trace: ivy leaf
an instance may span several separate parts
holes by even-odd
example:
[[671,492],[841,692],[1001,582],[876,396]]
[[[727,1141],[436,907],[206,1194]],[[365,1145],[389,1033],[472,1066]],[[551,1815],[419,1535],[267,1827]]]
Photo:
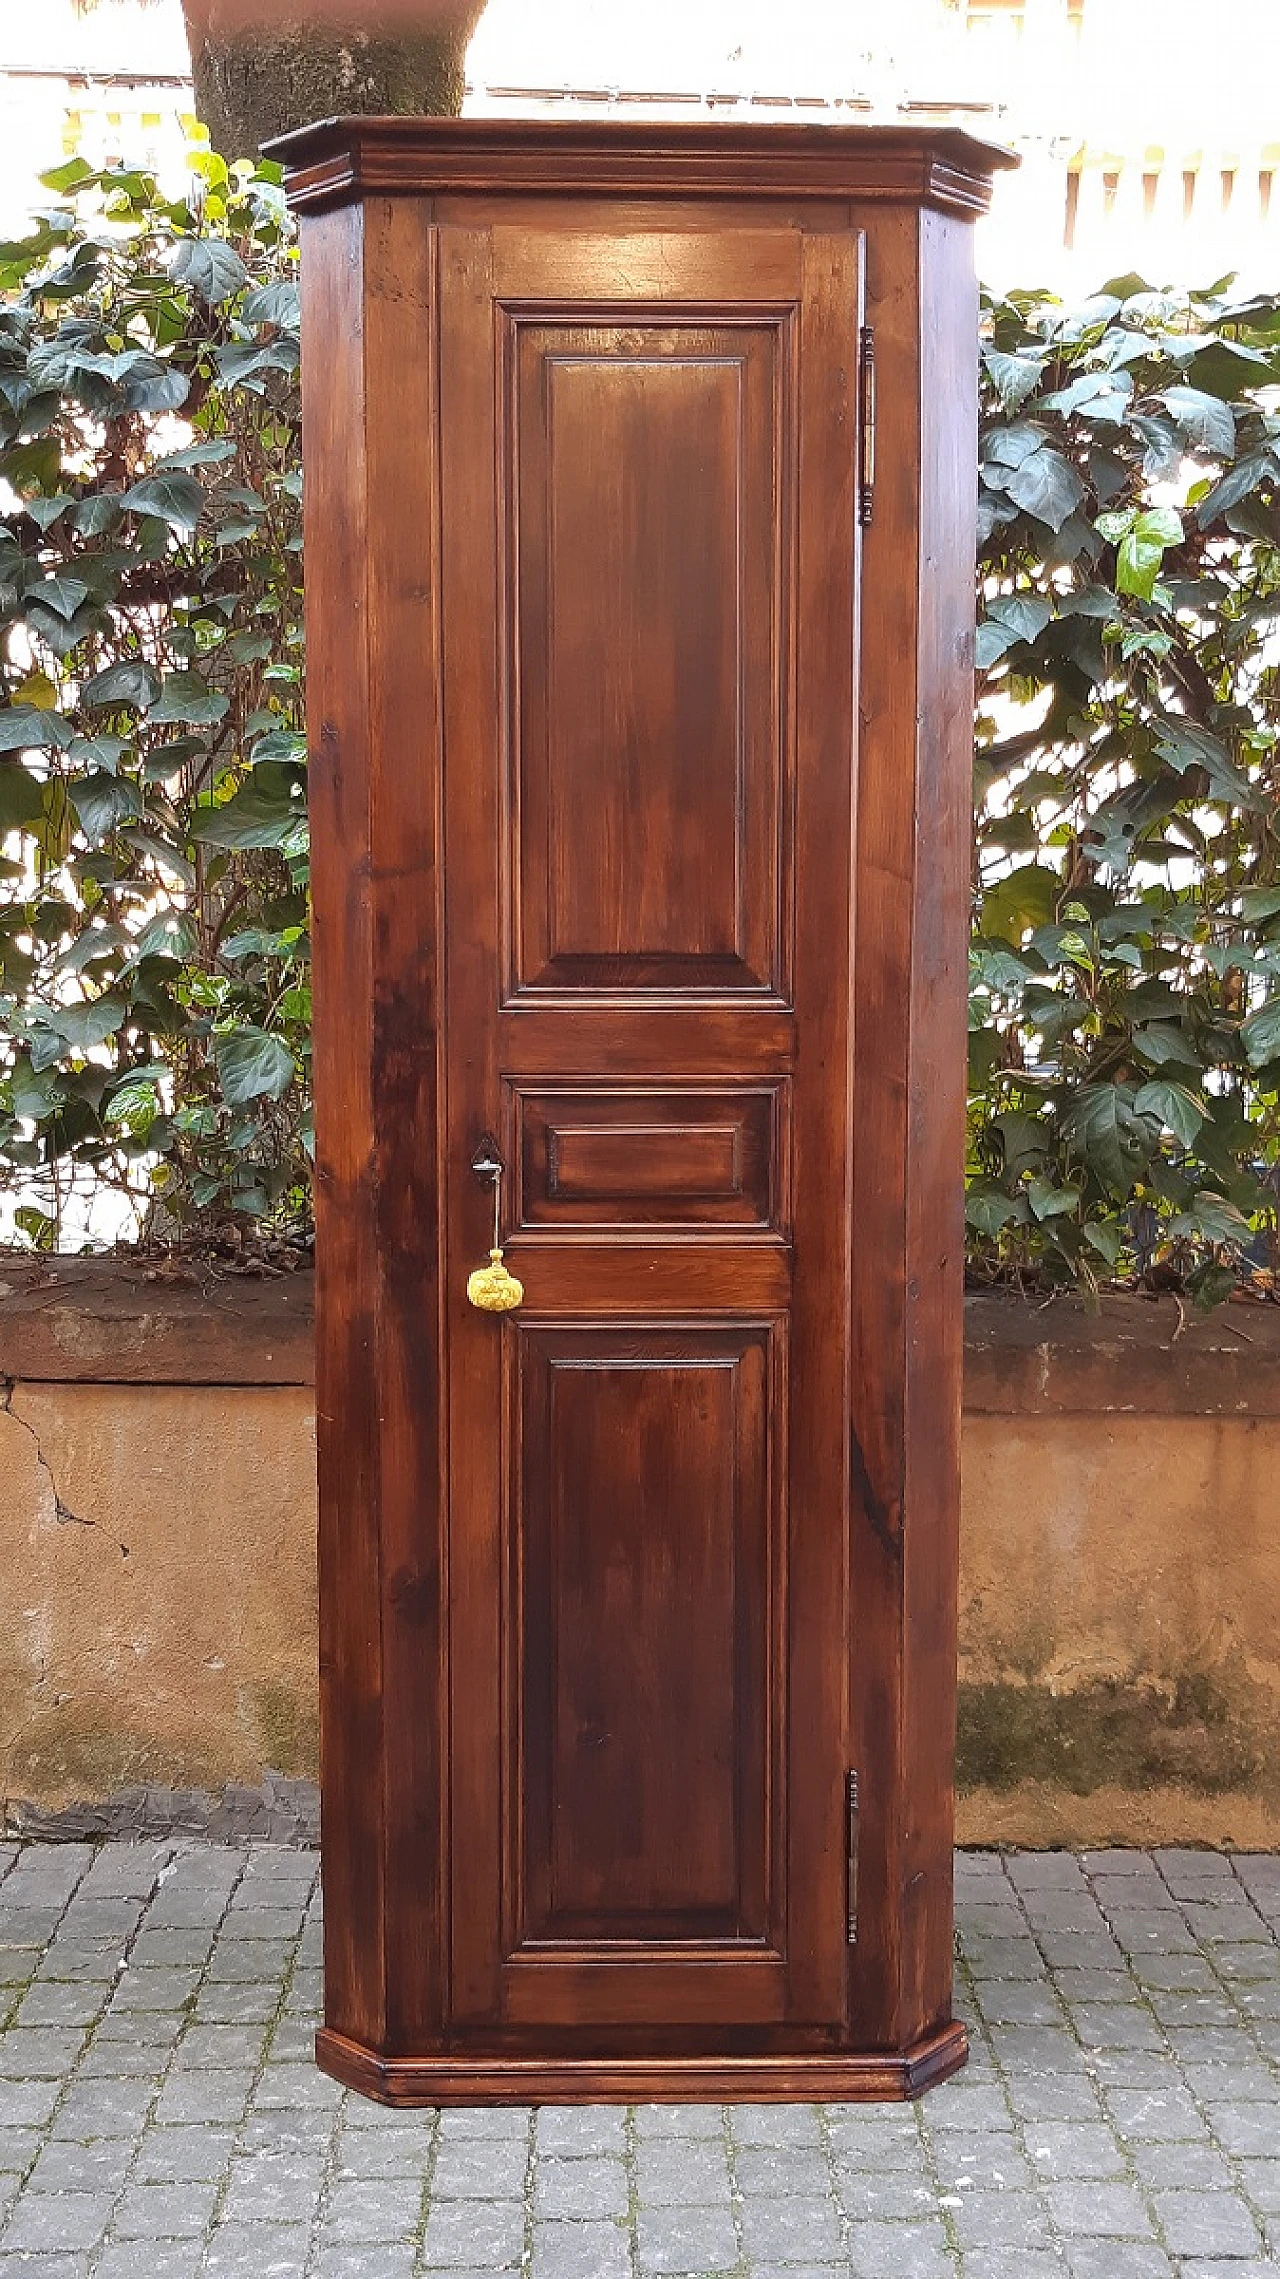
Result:
[[1057,1187],[1048,1179],[1036,1177],[1029,1180],[1027,1191],[1033,1214],[1038,1222],[1043,1223],[1056,1216],[1074,1215],[1078,1209],[1080,1199],[1078,1191],[1072,1187]]
[[1242,1024],[1240,1035],[1250,1066],[1256,1069],[1262,1068],[1280,1056],[1280,996],[1272,999]]
[[25,770],[20,763],[9,761],[0,765],[0,838],[13,830],[22,829],[36,822],[43,812],[44,785]]
[[193,531],[198,523],[204,502],[204,493],[193,477],[181,471],[165,474],[154,474],[133,485],[123,496],[121,504],[127,510],[163,521],[175,530]]
[[1245,808],[1257,804],[1250,784],[1237,770],[1224,743],[1210,731],[1181,716],[1160,716],[1155,743],[1160,756],[1181,775],[1194,765],[1204,768],[1215,796]]
[[106,996],[76,1004],[42,1009],[41,1021],[66,1050],[81,1052],[102,1044],[122,1027],[126,1011],[123,1001],[113,996]]
[[72,726],[61,715],[45,707],[31,704],[15,704],[0,708],[0,752],[21,751],[25,749],[63,749],[71,742],[73,734]]
[[1180,515],[1174,509],[1162,508],[1138,514],[1121,539],[1118,551],[1116,583],[1117,591],[1147,600],[1151,599],[1161,570],[1165,549],[1181,542],[1184,533]]
[[1205,1120],[1205,1113],[1193,1094],[1184,1087],[1167,1080],[1154,1080],[1142,1086],[1136,1094],[1133,1105],[1136,1115],[1153,1115],[1182,1142],[1184,1147],[1190,1147]]
[[229,699],[224,693],[215,690],[195,671],[166,674],[159,696],[150,709],[151,726],[178,724],[195,726],[217,724],[229,711]]
[[1197,1192],[1190,1209],[1171,1218],[1167,1231],[1172,1238],[1198,1238],[1217,1243],[1246,1244],[1250,1237],[1249,1225],[1237,1209],[1222,1197],[1210,1191]]
[[1004,487],[1009,495],[1023,510],[1055,531],[1059,531],[1087,494],[1085,485],[1076,468],[1059,452],[1046,444],[1028,455],[1011,471]]
[[1214,457],[1229,460],[1234,456],[1236,440],[1235,418],[1230,406],[1218,397],[1195,387],[1179,385],[1163,391],[1161,399],[1190,443]]
[[145,710],[154,703],[160,692],[160,676],[147,664],[137,659],[123,659],[94,675],[83,687],[82,702],[91,709],[123,706]]
[[143,811],[136,789],[128,780],[104,771],[92,771],[72,785],[70,796],[83,832],[91,845],[99,845],[120,823],[142,819]]
[[991,1183],[980,1187],[971,1187],[966,1197],[965,1212],[966,1221],[976,1232],[989,1238],[995,1236],[1007,1225],[1025,1214],[1025,1207]]
[[1142,1024],[1133,1031],[1133,1045],[1138,1054],[1151,1065],[1161,1067],[1169,1065],[1195,1068],[1200,1065],[1195,1049],[1179,1026],[1163,1022]]
[[1126,1195],[1135,1177],[1153,1152],[1154,1141],[1149,1126],[1135,1113],[1133,1100],[1121,1085],[1096,1083],[1083,1085],[1069,1105],[1062,1119],[1062,1132],[1069,1145],[1081,1155],[1106,1189],[1121,1197]]
[[[1016,412],[1035,390],[1043,373],[1047,359],[1044,354],[1008,353],[992,348],[984,350],[983,362],[994,384],[1002,408],[1008,413]],[[242,313],[249,315],[249,303]]]
[[251,1025],[214,1036],[214,1052],[220,1087],[229,1106],[244,1106],[258,1097],[281,1098],[295,1074],[292,1054],[280,1038]]
[[179,243],[170,266],[170,274],[177,283],[185,284],[210,306],[217,306],[234,296],[244,286],[248,273],[243,261],[231,246],[220,238],[188,238]]
[[220,806],[200,809],[191,826],[191,836],[202,844],[233,849],[284,846],[305,825],[305,808],[300,801],[247,784]]
[[274,280],[246,295],[239,312],[242,321],[254,325],[265,324],[283,328],[296,329],[300,322],[301,308],[299,288],[293,278]]

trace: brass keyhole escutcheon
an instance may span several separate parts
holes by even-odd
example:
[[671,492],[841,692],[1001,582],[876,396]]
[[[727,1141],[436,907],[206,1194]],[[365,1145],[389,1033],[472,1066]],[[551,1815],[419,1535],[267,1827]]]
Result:
[[475,1150],[471,1166],[477,1177],[491,1179],[493,1187],[493,1234],[488,1263],[471,1271],[465,1290],[469,1302],[479,1310],[497,1314],[512,1312],[521,1305],[524,1295],[523,1285],[504,1265],[501,1235],[501,1185],[504,1167],[493,1137],[486,1133]]

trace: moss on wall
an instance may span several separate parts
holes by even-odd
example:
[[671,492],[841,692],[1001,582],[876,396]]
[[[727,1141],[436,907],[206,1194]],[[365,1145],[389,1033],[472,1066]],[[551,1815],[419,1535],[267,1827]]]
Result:
[[1168,1687],[1114,1680],[1093,1681],[1073,1691],[1053,1691],[1045,1683],[965,1682],[959,1687],[957,1785],[962,1790],[1008,1791],[1026,1783],[1044,1783],[1082,1797],[1111,1787],[1144,1790],[1173,1784],[1208,1797],[1244,1792],[1280,1804],[1280,1735],[1274,1734],[1274,1702],[1242,1676],[1230,1682],[1220,1673],[1184,1675]]

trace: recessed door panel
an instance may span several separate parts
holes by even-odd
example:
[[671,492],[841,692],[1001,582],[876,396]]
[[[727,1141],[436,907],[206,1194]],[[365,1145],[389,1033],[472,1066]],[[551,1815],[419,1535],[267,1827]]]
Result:
[[509,368],[503,457],[508,515],[509,777],[513,822],[506,887],[511,990],[782,991],[785,827],[782,664],[792,506],[786,438],[789,409],[789,322],[600,322],[506,313],[505,349]]
[[576,1087],[519,1089],[514,1096],[514,1152],[518,1182],[514,1223],[521,1228],[612,1228],[619,1232],[667,1228],[785,1232],[786,1085],[687,1087],[587,1084]]
[[519,1387],[511,1545],[517,1575],[511,1766],[520,1770],[509,1881],[522,1897],[514,1943],[765,1941],[770,1927],[771,1810],[779,1805],[781,1703],[770,1721],[768,1675],[783,1566],[771,1498],[770,1448],[782,1423],[768,1327],[715,1330],[526,1329],[519,1337]]

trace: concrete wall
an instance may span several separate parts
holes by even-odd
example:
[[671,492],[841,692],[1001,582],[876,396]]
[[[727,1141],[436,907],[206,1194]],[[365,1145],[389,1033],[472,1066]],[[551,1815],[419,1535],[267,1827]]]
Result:
[[[305,1835],[313,1829],[315,1756],[314,1477],[309,1277],[201,1286],[95,1262],[61,1261],[50,1271],[0,1268],[0,1712],[0,1791],[11,1819],[27,1824],[256,1826]],[[1280,1309],[1234,1308],[1183,1328],[1172,1301],[1110,1300],[1099,1316],[984,1299],[969,1302],[961,1616],[960,1827],[966,1841],[1280,1843]]]

